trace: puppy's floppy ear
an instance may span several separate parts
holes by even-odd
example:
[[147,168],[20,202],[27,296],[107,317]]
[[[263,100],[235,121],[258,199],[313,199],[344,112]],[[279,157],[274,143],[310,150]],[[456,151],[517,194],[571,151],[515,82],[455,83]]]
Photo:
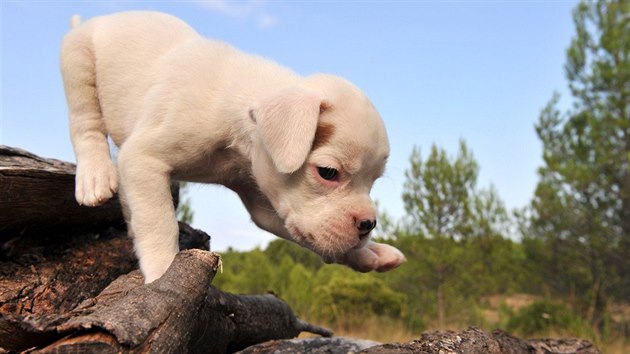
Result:
[[257,108],[250,111],[251,118],[256,122],[257,130],[267,151],[271,157],[277,170],[282,173],[293,173],[303,165],[311,149],[317,127],[320,114],[327,106],[323,99],[314,93],[298,87],[283,91],[260,102]]

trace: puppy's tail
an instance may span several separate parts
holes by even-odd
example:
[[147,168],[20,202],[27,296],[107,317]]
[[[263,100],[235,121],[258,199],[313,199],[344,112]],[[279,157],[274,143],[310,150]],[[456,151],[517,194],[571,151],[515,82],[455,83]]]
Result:
[[71,28],[73,29],[80,25],[81,23],[81,19],[80,15],[76,14],[72,16],[70,22]]

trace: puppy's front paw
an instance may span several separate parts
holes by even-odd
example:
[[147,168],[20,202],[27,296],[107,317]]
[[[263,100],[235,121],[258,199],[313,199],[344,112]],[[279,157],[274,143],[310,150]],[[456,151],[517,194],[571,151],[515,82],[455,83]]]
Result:
[[346,254],[343,263],[356,270],[362,272],[376,271],[383,272],[396,268],[406,261],[405,257],[399,250],[392,246],[385,244],[370,242],[367,246],[356,250],[352,250]]
[[80,205],[91,206],[97,206],[102,204],[111,198],[118,188],[118,178],[116,170],[111,160],[108,158],[96,161],[80,162],[77,167],[75,190],[75,198]]
[[377,243],[373,242],[367,245],[368,249],[376,254],[378,258],[377,267],[374,269],[379,272],[383,272],[391,270],[399,266],[406,261],[406,259],[402,252],[396,248],[387,244]]

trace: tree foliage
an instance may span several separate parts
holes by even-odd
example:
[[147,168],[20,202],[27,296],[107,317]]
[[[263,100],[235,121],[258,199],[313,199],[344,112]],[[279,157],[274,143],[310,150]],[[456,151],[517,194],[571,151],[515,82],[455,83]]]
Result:
[[[449,157],[446,151],[433,145],[427,159],[423,160],[419,150],[414,148],[410,160],[411,167],[406,173],[403,195],[403,199],[409,220],[407,230],[398,237],[396,245],[408,253],[409,266],[415,269],[405,275],[400,283],[400,289],[417,297],[426,299],[424,312],[427,302],[436,304],[428,309],[437,316],[437,327],[444,328],[452,314],[465,315],[474,320],[475,313],[469,311],[472,299],[500,291],[512,291],[520,287],[514,282],[521,278],[520,266],[524,260],[523,250],[507,238],[511,221],[504,205],[493,186],[483,190],[477,187],[478,164],[464,141],[460,141],[458,152],[454,158]],[[431,298],[427,298],[426,292],[436,294]],[[411,304],[410,309],[417,309],[416,304]],[[421,284],[420,290],[413,290]]]
[[410,218],[413,231],[432,237],[448,237],[452,239],[466,237],[465,230],[465,221],[469,214],[469,200],[476,183],[478,171],[478,166],[464,142],[460,140],[459,155],[453,160],[449,159],[446,151],[433,144],[428,159],[423,162],[419,149],[414,148],[410,159],[411,167],[405,172],[406,180],[404,186],[403,199],[406,210]]
[[189,191],[188,188],[191,185],[185,182],[180,182],[179,185],[180,186],[179,193],[179,203],[176,210],[176,215],[178,220],[184,223],[192,223],[194,216],[194,212],[191,206],[191,201],[188,195]]
[[541,113],[536,131],[543,144],[544,165],[539,171],[540,178],[532,204],[532,217],[529,231],[531,240],[526,240],[531,257],[539,263],[547,283],[556,292],[562,294],[580,294],[584,311],[594,323],[601,323],[608,305],[613,298],[628,299],[630,286],[628,281],[630,244],[630,2],[626,0],[612,1],[580,2],[573,15],[576,33],[567,52],[566,74],[574,103],[573,107],[565,112],[559,110],[559,95],[555,95]]

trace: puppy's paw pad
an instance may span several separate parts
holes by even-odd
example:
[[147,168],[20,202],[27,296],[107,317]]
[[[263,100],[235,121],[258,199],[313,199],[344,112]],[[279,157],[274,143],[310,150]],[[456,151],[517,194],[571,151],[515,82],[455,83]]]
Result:
[[404,256],[401,258],[388,260],[388,261],[379,264],[379,265],[376,269],[377,272],[386,272],[393,269],[397,268],[405,262],[406,262],[406,258]]
[[396,248],[392,246],[385,244],[373,243],[367,246],[371,251],[375,253],[378,258],[378,264],[375,268],[376,271],[381,272],[385,272],[393,269],[398,267],[406,261],[405,256]]
[[118,179],[116,171],[113,165],[109,162],[110,163],[100,164],[85,167],[80,165],[77,169],[75,197],[77,201],[80,205],[93,206],[101,205],[111,198],[118,189]]
[[356,271],[366,273],[375,270],[378,266],[378,256],[374,252],[370,250],[366,247],[362,248],[356,249],[350,251],[344,255],[344,259],[337,262],[343,264],[344,264]]

